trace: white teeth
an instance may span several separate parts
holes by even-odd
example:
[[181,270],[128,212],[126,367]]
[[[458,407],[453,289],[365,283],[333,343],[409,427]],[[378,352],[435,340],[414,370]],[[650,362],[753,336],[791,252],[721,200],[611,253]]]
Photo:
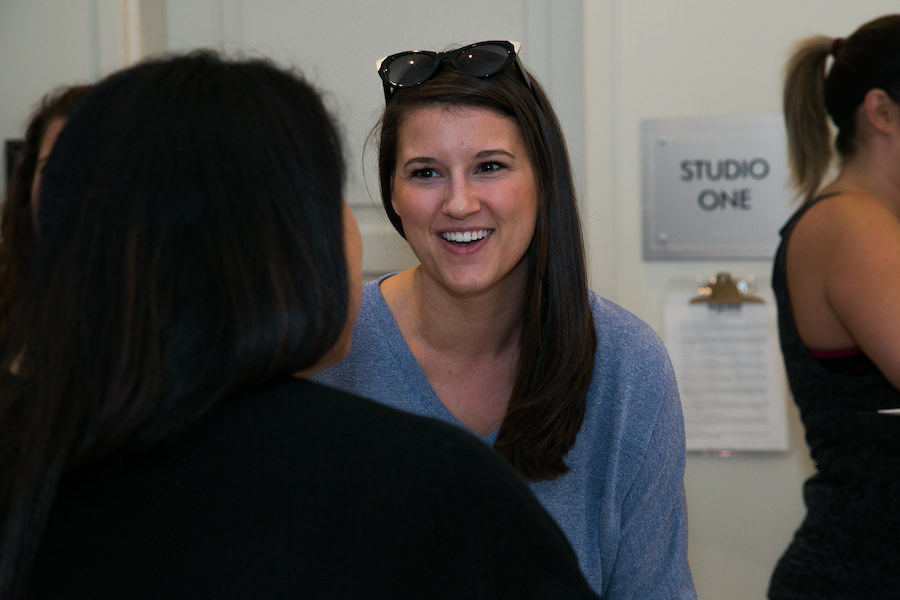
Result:
[[492,230],[479,230],[477,231],[453,232],[445,232],[441,234],[441,237],[446,240],[451,242],[462,243],[478,241],[488,236]]

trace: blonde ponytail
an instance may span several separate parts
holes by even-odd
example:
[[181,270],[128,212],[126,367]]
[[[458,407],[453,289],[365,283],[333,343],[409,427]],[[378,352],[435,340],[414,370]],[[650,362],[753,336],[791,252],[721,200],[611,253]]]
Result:
[[825,67],[832,48],[833,38],[819,35],[807,38],[798,43],[784,70],[783,109],[787,134],[789,163],[791,170],[791,184],[797,191],[797,196],[807,201],[813,198],[821,185],[832,159],[831,139],[832,133],[824,98]]

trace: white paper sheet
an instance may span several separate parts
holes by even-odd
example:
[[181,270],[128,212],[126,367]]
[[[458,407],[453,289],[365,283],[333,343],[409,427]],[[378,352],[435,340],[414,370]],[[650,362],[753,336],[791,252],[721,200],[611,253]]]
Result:
[[766,303],[730,305],[690,304],[693,293],[673,291],[667,294],[665,304],[665,339],[678,380],[685,420],[687,450],[692,451],[732,452],[759,451],[786,451],[788,447],[786,413],[786,385],[777,332],[775,301],[771,292],[754,292]]

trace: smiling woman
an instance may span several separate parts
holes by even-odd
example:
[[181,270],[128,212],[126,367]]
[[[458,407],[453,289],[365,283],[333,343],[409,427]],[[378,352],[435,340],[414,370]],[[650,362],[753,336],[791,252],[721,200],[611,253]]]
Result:
[[366,285],[348,358],[317,376],[320,380],[410,412],[435,417],[469,431],[493,447],[513,465],[565,531],[591,584],[604,598],[685,599],[696,598],[686,556],[686,522],[683,474],[685,451],[679,398],[669,360],[661,341],[644,322],[588,290],[580,221],[567,151],[559,123],[542,88],[519,62],[515,43],[491,41],[444,53],[400,52],[378,63],[387,102],[380,126],[379,168],[382,203],[395,229],[405,237],[421,264]]

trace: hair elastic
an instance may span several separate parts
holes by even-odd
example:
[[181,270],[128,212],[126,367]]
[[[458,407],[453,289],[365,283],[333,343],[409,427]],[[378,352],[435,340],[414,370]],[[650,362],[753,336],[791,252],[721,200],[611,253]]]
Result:
[[831,55],[836,57],[836,53],[842,44],[845,38],[839,37],[835,37],[831,45],[831,49],[830,51]]

